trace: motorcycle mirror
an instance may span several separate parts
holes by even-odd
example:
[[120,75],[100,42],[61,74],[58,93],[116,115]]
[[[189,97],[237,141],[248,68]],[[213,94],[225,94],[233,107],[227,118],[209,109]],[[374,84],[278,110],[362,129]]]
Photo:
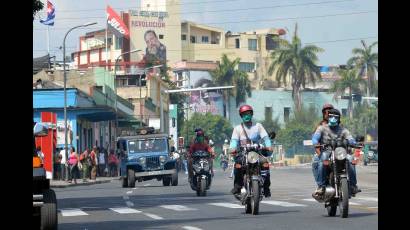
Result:
[[173,145],[170,149],[171,152],[175,152],[175,147]]
[[275,139],[276,135],[277,134],[273,131],[272,130],[269,134],[270,139]]

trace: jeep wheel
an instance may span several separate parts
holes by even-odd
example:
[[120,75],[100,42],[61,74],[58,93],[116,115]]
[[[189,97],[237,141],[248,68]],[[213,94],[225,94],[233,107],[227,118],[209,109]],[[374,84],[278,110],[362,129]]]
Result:
[[124,188],[128,187],[128,178],[127,177],[123,177],[122,180],[122,187]]
[[169,186],[171,181],[171,178],[168,176],[164,176],[162,180],[163,184],[163,186]]
[[54,191],[50,189],[46,190],[44,190],[43,195],[43,200],[44,204],[41,208],[41,229],[44,230],[53,229],[57,229],[57,205],[56,196]]
[[173,174],[172,174],[171,178],[172,186],[177,186],[178,184],[178,172],[177,172]]

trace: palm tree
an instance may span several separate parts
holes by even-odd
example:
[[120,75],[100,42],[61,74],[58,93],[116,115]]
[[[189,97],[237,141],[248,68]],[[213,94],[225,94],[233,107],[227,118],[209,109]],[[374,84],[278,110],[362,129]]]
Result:
[[316,64],[318,60],[317,53],[325,51],[323,49],[314,45],[308,45],[303,47],[300,39],[297,35],[297,24],[296,24],[293,38],[291,43],[288,41],[280,38],[276,38],[280,48],[272,51],[271,56],[272,62],[268,70],[269,76],[276,70],[276,79],[280,86],[282,79],[286,86],[287,77],[291,76],[292,96],[295,104],[295,108],[300,112],[302,105],[301,91],[301,87],[305,87],[307,80],[314,84],[316,79],[321,79],[320,69]]
[[236,69],[240,61],[240,58],[237,58],[232,61],[228,58],[226,54],[223,54],[220,62],[215,70],[211,71],[211,75],[215,84],[219,86],[228,86],[232,85],[236,88],[233,90],[224,90],[222,95],[223,95],[224,106],[227,112],[227,118],[229,118],[229,113],[230,103],[229,96],[234,96],[236,99],[236,106],[246,101],[246,98],[251,96],[251,86],[250,81],[246,72]]
[[367,76],[367,96],[374,95],[376,94],[376,90],[377,88],[375,80],[375,73],[378,72],[378,53],[373,53],[371,49],[379,43],[377,41],[373,43],[369,46],[367,46],[364,40],[360,40],[362,44],[364,49],[358,48],[353,49],[352,52],[354,56],[348,60],[347,65],[354,67],[359,70],[359,76]]
[[360,88],[361,85],[365,84],[365,81],[358,75],[357,74],[357,70],[355,69],[342,69],[338,70],[338,72],[341,77],[342,78],[334,82],[333,86],[331,87],[330,91],[335,92],[334,97],[336,100],[339,96],[343,95],[346,90],[348,90],[349,94],[349,102],[348,107],[349,117],[353,119],[353,104],[352,97],[353,93],[360,93],[361,89]]

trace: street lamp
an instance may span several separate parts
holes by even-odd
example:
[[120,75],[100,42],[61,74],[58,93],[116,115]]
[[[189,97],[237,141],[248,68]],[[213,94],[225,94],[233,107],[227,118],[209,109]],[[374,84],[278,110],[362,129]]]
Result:
[[117,64],[119,60],[120,57],[126,54],[128,54],[141,51],[140,49],[136,49],[122,53],[116,58],[114,68],[114,78],[115,96],[115,101],[116,123],[116,134],[118,137],[117,133],[118,129],[118,114],[117,97],[118,97],[117,93],[116,74]]
[[[65,150],[66,160],[68,160],[68,150],[67,123],[67,99],[66,84],[67,80],[66,71],[66,64],[65,43],[67,35],[73,30],[77,28],[85,27],[97,24],[97,22],[90,22],[92,23],[87,23],[82,25],[76,26],[70,29],[65,35],[63,41],[63,65],[64,85],[64,117],[65,137],[65,144],[64,148]],[[68,180],[68,169],[66,166],[66,180]]]

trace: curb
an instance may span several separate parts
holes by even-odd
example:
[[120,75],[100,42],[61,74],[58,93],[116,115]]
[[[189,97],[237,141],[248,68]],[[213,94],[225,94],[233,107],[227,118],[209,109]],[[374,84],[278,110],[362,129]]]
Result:
[[50,187],[53,188],[61,188],[77,186],[84,186],[96,184],[108,183],[114,180],[117,180],[117,178],[113,178],[115,179],[104,180],[88,182],[84,183],[80,183],[74,184],[74,183],[59,185],[54,185],[50,183]]

